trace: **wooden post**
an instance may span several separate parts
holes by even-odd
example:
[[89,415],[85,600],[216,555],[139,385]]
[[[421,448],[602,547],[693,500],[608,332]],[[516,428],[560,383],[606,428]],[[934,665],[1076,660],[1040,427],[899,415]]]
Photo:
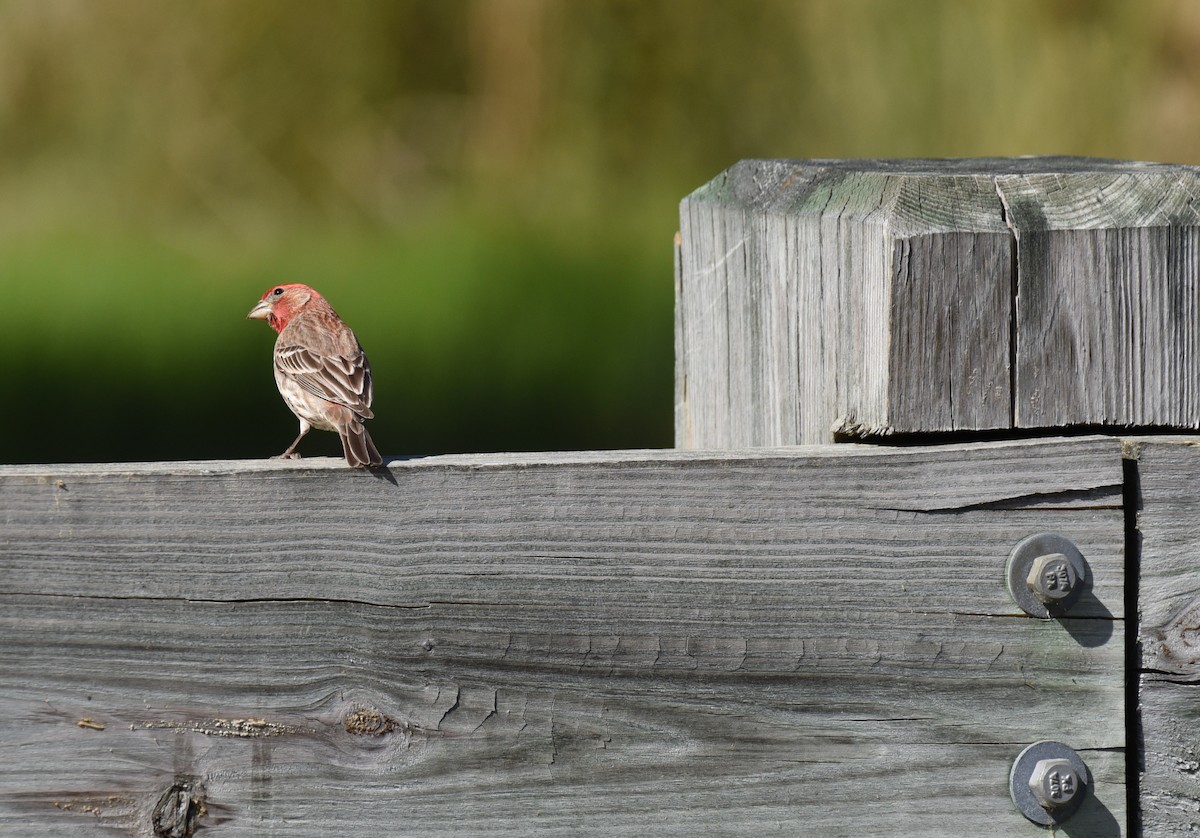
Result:
[[1129,500],[1136,508],[1136,529],[1133,534],[1140,553],[1137,599],[1138,623],[1136,638],[1138,717],[1136,715],[1141,818],[1145,836],[1194,834],[1200,821],[1200,705],[1196,694],[1200,668],[1200,494],[1200,440],[1193,438],[1151,438],[1130,441],[1130,453],[1136,459],[1135,484]]
[[743,161],[685,199],[681,205],[677,321],[678,342],[683,348],[677,373],[676,442],[679,447],[702,448],[822,443],[837,438],[970,431],[1108,426],[1147,428],[1200,428],[1200,343],[1193,338],[1200,315],[1200,168],[1071,158],[1023,158],[996,160],[918,161]]

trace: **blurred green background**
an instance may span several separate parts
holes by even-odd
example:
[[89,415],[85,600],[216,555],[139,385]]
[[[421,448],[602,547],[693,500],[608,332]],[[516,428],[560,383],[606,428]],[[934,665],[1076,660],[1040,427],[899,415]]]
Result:
[[[272,331],[243,316],[270,284],[300,280],[320,289],[358,333],[376,371],[375,438],[384,454],[662,446],[672,445],[672,247],[680,198],[740,158],[1073,154],[1200,163],[1200,4],[1189,0],[810,0],[463,0],[303,2],[299,0],[0,0],[0,463],[258,457],[280,452],[297,431],[271,380]],[[335,435],[314,432],[300,449],[310,455],[340,453]]]

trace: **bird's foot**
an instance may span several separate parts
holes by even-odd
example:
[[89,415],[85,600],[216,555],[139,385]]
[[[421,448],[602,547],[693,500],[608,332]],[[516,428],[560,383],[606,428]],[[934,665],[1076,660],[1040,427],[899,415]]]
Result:
[[273,455],[268,459],[275,460],[300,459],[301,455],[297,452],[286,452],[279,455]]

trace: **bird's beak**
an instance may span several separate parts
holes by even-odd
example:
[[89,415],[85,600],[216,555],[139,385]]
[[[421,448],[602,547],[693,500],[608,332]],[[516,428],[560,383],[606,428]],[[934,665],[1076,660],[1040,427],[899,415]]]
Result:
[[272,312],[271,306],[269,302],[265,300],[260,300],[248,314],[246,318],[253,319],[267,319]]

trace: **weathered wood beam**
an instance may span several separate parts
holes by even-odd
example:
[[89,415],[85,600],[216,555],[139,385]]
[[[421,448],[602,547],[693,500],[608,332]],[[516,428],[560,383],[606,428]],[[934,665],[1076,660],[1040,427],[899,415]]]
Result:
[[1140,655],[1139,690],[1141,819],[1145,836],[1193,835],[1200,820],[1200,586],[1200,497],[1195,489],[1200,483],[1200,439],[1154,439],[1130,441],[1130,452],[1137,457],[1137,537],[1140,548],[1140,570],[1137,593],[1139,619],[1136,645]]
[[[192,820],[228,835],[490,834],[516,832],[635,834],[1044,834],[1014,810],[1007,793],[1008,766],[1025,743],[1061,739],[1085,754],[1095,792],[1071,825],[1083,835],[1119,835],[1125,822],[1124,624],[1122,475],[1119,442],[1104,437],[898,449],[858,446],[720,453],[663,452],[458,456],[392,462],[379,478],[332,461],[0,466],[0,834],[145,835]],[[1015,542],[1037,530],[1061,532],[1081,546],[1094,581],[1072,616],[1051,622],[1028,618],[1011,603],[1003,583],[1004,561]]]

